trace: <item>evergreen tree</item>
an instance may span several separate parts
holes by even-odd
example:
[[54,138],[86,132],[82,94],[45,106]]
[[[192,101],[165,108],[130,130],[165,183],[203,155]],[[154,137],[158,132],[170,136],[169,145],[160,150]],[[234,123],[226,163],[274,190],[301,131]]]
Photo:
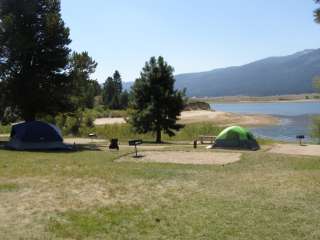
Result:
[[126,90],[122,92],[120,96],[120,105],[122,109],[127,109],[129,104],[129,94],[127,90]]
[[142,133],[152,132],[156,134],[156,142],[161,144],[161,135],[162,131],[170,136],[174,136],[176,131],[180,130],[183,126],[176,123],[177,119],[184,107],[184,92],[179,91],[174,89],[175,80],[173,75],[174,69],[164,61],[163,57],[156,58],[152,57],[149,62],[146,63],[140,75],[140,78],[136,80],[132,89],[133,99],[132,104],[134,111],[131,117],[131,123],[137,132]]
[[108,77],[104,84],[103,85],[103,93],[102,91],[103,104],[109,108],[111,108],[114,95],[115,89],[115,87],[114,82],[112,77]]
[[[318,23],[320,23],[320,8],[319,8],[315,10],[314,13],[315,21]],[[315,2],[319,4],[320,2],[320,0],[315,0]]]
[[4,81],[8,93],[6,97],[12,107],[17,107],[21,111],[22,117],[26,120],[34,120],[38,114],[53,114],[70,109],[69,92],[70,92],[71,82],[67,75],[66,68],[70,51],[68,47],[71,41],[69,38],[69,29],[65,25],[60,15],[60,0],[0,0],[0,81]]
[[116,70],[114,74],[113,73],[113,78],[115,86],[116,94],[117,95],[119,96],[121,94],[122,90],[122,79],[120,73]]
[[94,102],[96,94],[96,81],[90,79],[90,75],[94,73],[98,64],[89,56],[87,52],[78,53],[74,52],[71,57],[70,60],[71,73],[70,75],[72,79],[73,84],[72,85],[73,89],[72,90],[73,103],[75,104],[76,108],[94,108]]
[[122,81],[120,73],[116,70],[112,77],[108,77],[105,83],[104,83],[102,96],[104,105],[111,109],[121,109],[124,107],[121,105],[122,91]]

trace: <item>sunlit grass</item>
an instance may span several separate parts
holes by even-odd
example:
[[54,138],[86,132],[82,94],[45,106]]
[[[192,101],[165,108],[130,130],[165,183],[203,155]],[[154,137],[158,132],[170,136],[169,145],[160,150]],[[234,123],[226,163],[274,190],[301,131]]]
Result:
[[[300,157],[271,154],[263,152],[249,152],[244,154],[240,162],[224,166],[206,166],[129,162],[119,163],[114,160],[124,155],[130,154],[130,150],[123,150],[119,152],[99,151],[87,151],[71,153],[53,153],[13,152],[0,150],[0,173],[2,184],[0,184],[0,198],[7,201],[5,207],[12,206],[5,216],[7,223],[0,225],[0,237],[10,239],[28,238],[29,234],[36,236],[46,233],[49,239],[319,239],[320,179],[320,159],[315,157]],[[27,208],[20,208],[19,212],[26,211],[19,222],[15,222],[17,210],[13,211],[14,206],[24,206],[28,200],[33,204]],[[34,223],[28,226],[22,225],[25,221]],[[34,214],[28,215],[29,208],[33,208]],[[174,146],[170,145],[171,150],[175,150]],[[25,187],[19,189],[20,184]],[[50,198],[45,197],[49,194]]]

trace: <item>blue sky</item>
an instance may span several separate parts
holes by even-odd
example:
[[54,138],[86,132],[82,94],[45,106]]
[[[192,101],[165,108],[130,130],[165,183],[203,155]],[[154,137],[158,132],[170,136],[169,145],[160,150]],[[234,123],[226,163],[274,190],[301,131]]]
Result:
[[216,68],[239,65],[270,56],[278,56],[290,54],[301,50],[320,47],[320,26],[313,22],[313,11],[317,6],[313,0],[240,0],[227,1],[221,0],[163,0],[159,1],[149,0],[92,0],[88,1],[70,0],[62,0],[62,14],[67,26],[70,27],[72,41],[71,48],[76,51],[87,51],[99,64],[96,72],[93,77],[102,82],[116,69],[120,71],[124,81],[132,81],[139,76],[140,71],[146,61],[152,56],[162,55],[175,69],[176,74],[209,70]]

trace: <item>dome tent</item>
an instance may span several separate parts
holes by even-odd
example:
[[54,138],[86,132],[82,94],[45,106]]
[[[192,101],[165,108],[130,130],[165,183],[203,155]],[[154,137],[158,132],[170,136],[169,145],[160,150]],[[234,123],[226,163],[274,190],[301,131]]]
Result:
[[63,143],[63,138],[61,133],[59,129],[55,125],[49,124],[39,121],[33,121],[27,122],[20,123],[13,125],[11,131],[10,140],[6,147],[16,150],[65,150],[70,148]]
[[260,147],[258,143],[252,133],[246,129],[238,126],[233,126],[225,129],[218,135],[213,146],[215,148],[234,148],[245,149],[256,150],[260,149]]

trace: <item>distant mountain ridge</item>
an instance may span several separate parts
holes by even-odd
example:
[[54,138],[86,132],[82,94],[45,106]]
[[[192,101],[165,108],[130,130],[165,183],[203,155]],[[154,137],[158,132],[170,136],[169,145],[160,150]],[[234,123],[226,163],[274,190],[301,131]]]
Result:
[[241,95],[250,96],[264,96],[307,93],[315,92],[312,85],[313,80],[316,76],[320,76],[320,49],[308,49],[288,56],[276,57],[271,57],[256,61],[242,66],[217,69],[205,72],[195,73],[180,74],[176,76],[176,87],[180,89],[186,88],[188,96],[210,97],[229,96]]

